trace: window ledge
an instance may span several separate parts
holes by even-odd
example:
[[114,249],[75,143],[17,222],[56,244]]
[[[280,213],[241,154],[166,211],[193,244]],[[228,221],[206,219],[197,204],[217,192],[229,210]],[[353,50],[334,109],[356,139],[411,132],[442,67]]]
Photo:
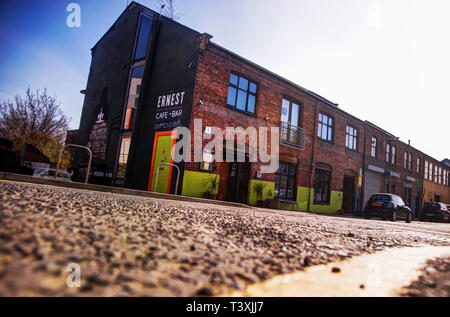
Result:
[[298,204],[298,202],[293,200],[282,199],[278,199],[279,202],[286,203],[294,204]]

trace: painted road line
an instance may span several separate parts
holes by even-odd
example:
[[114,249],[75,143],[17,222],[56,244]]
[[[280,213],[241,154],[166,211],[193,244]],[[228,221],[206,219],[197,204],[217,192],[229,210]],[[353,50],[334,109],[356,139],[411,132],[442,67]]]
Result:
[[450,246],[436,247],[429,246],[416,248],[394,248],[372,254],[364,255],[337,262],[310,267],[302,271],[277,276],[264,282],[250,285],[243,291],[234,291],[221,296],[240,297],[350,297],[390,297],[401,296],[404,288],[419,277],[421,269],[427,260],[450,255]]

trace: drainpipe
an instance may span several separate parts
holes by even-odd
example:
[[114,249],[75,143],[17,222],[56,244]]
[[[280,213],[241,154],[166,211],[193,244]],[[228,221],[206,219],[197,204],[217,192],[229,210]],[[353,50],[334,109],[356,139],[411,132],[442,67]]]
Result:
[[308,211],[311,211],[311,190],[314,167],[314,158],[316,134],[317,117],[318,109],[318,99],[316,99],[315,114],[314,120],[313,137],[312,150],[311,157],[311,161],[310,178],[309,185],[308,204]]
[[365,122],[364,123],[364,139],[363,152],[362,159],[363,157],[362,171],[361,190],[360,196],[359,207],[359,212],[363,215],[364,192],[365,186],[364,187],[365,182],[365,163],[366,153],[367,133],[367,126]]

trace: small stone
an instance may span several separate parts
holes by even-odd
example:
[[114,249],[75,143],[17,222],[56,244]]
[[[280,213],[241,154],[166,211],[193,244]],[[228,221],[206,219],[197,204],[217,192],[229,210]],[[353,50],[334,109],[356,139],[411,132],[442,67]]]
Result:
[[200,289],[195,293],[196,295],[197,296],[211,296],[213,295],[213,291],[208,287],[204,287]]
[[340,273],[341,271],[341,269],[337,267],[333,267],[331,270],[332,273]]

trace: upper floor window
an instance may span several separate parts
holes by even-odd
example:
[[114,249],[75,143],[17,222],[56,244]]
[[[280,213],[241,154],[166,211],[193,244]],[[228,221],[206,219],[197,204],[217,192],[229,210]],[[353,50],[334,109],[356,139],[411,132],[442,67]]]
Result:
[[373,136],[371,140],[371,157],[376,158],[377,150],[377,138]]
[[357,136],[358,138],[357,131],[358,133],[357,129],[350,126],[347,126],[346,129],[346,142],[345,146],[350,149],[356,151],[357,149]]
[[420,174],[420,158],[418,158],[416,159],[417,163],[417,168],[416,166],[417,170],[417,173]]
[[394,165],[396,164],[396,146],[392,145],[391,152],[391,164]]
[[430,161],[429,166],[429,170],[428,179],[429,181],[433,181],[433,165]]
[[410,170],[412,169],[412,154],[405,151],[404,154],[404,168]]
[[231,73],[230,76],[228,92],[227,105],[228,105],[242,111],[254,114],[255,112],[256,97],[257,91],[257,84],[243,77]]
[[141,18],[138,37],[136,44],[135,54],[135,58],[133,59],[137,60],[145,57],[147,53],[147,49],[151,30],[152,23],[152,19],[149,18],[145,16],[142,16]]
[[123,127],[124,130],[128,130],[133,129],[135,117],[135,113],[137,108],[142,78],[143,73],[144,69],[144,65],[132,68],[130,78],[128,89],[128,93],[124,120]]
[[283,143],[294,146],[300,148],[304,148],[305,144],[305,132],[300,126],[301,110],[301,106],[298,104],[289,100],[283,98],[282,103],[280,129],[280,141]]
[[424,167],[424,177],[427,181],[429,178],[429,165],[427,160],[425,160]]
[[317,136],[323,140],[327,141],[332,142],[333,136],[333,118],[321,113],[319,113],[318,129]]
[[391,146],[388,142],[386,145],[386,162],[388,162],[389,164],[390,160],[390,152]]
[[442,169],[443,168],[439,167],[438,174],[438,183],[441,184],[442,184]]
[[438,181],[438,166],[436,165],[434,165],[434,182],[437,183]]

